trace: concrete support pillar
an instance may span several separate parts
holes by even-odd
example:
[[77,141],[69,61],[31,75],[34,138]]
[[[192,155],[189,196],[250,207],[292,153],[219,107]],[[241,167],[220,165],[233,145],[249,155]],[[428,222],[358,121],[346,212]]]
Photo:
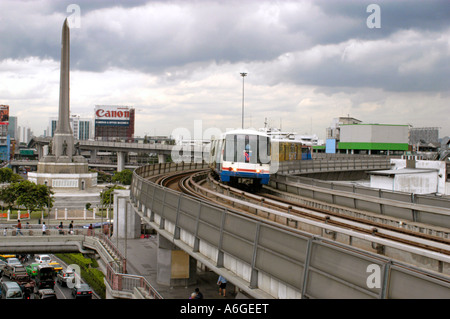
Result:
[[163,154],[158,154],[158,163],[165,163],[165,155]]
[[94,162],[97,160],[97,154],[98,150],[96,149],[92,150],[90,152],[90,159],[93,163]]
[[125,161],[125,152],[117,152],[117,171],[120,172],[124,169]]
[[49,145],[38,145],[37,147],[38,159],[40,159],[45,156],[49,155]]
[[157,283],[163,285],[172,287],[179,286],[185,287],[197,283],[196,270],[196,260],[180,249],[171,242],[159,234],[158,235],[157,266]]
[[130,190],[115,190],[113,194],[114,198],[114,225],[113,238],[117,239],[126,239],[124,238],[132,239],[140,237],[140,227],[141,221],[140,216],[135,213],[131,205],[130,200]]

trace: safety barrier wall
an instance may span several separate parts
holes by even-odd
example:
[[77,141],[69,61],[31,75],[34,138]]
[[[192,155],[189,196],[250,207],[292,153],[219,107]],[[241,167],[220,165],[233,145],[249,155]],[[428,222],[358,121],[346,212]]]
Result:
[[[390,159],[382,157],[353,157],[349,160],[348,155],[344,158],[340,157],[330,159],[324,158],[319,160],[303,161],[289,161],[280,163],[277,174],[282,175],[311,173],[344,171],[355,170],[372,170],[387,169],[391,168]],[[297,179],[300,183],[328,188],[332,188],[344,191],[400,201],[438,207],[450,208],[450,201],[448,198],[438,197],[431,195],[424,195],[375,189],[367,187],[350,185],[334,184],[332,182],[316,180],[312,178],[298,176]]]
[[277,173],[281,174],[296,173],[321,172],[333,172],[353,170],[378,169],[388,169],[391,167],[389,158],[370,157],[366,158],[353,157],[351,158],[347,157],[330,160],[325,159],[317,160],[292,161],[280,162],[279,164]]
[[408,193],[396,192],[353,185],[347,185],[298,176],[292,176],[285,174],[272,175],[269,183],[272,187],[298,195],[331,204],[357,209],[425,224],[433,225],[445,228],[450,228],[450,200],[446,198]]
[[198,164],[159,164],[139,168],[134,171],[131,189],[131,200],[136,211],[148,222],[158,226],[156,230],[171,235],[174,243],[180,245],[190,253],[204,253],[217,269],[225,269],[239,277],[235,285],[245,282],[248,287],[261,290],[275,298],[450,298],[450,282],[448,277],[400,263],[387,258],[301,231],[282,226],[260,219],[252,219],[234,211],[209,204],[200,200],[158,185],[146,179],[153,175],[180,170],[185,170],[206,167]]

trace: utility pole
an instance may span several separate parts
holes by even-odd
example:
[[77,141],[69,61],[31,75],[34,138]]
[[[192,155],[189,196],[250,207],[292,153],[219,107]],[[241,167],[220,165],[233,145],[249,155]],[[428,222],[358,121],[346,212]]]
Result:
[[242,94],[242,129],[244,129],[244,77],[247,76],[247,73],[242,72],[242,73],[239,74],[241,75],[243,79]]

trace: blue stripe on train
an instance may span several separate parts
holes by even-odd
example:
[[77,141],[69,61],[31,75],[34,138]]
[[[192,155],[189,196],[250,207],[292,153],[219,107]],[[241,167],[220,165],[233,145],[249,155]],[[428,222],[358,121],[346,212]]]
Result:
[[269,174],[265,174],[248,172],[240,172],[226,171],[224,170],[220,172],[220,177],[221,181],[225,182],[229,182],[230,181],[230,177],[237,177],[250,178],[261,179],[261,184],[267,185],[269,181],[270,176]]

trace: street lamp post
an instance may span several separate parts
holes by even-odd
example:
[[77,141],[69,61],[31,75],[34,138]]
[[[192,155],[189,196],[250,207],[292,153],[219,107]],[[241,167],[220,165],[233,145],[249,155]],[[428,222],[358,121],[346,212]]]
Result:
[[242,72],[242,73],[239,74],[241,75],[243,79],[242,94],[242,129],[244,129],[244,77],[247,76],[247,73]]

